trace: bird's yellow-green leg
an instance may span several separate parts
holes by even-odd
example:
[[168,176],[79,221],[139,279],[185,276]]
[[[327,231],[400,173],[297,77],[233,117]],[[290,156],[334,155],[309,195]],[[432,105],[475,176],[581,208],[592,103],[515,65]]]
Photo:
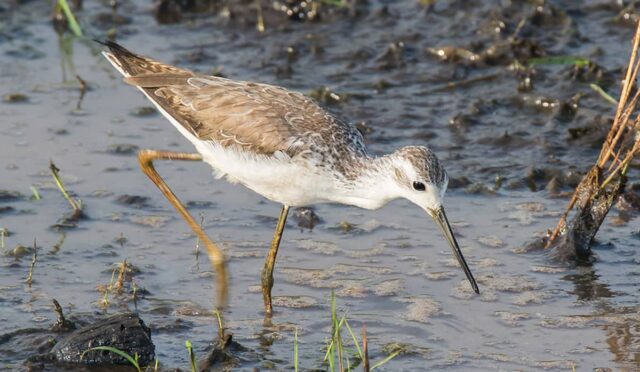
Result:
[[270,317],[272,313],[272,304],[271,291],[274,283],[273,274],[277,253],[283,233],[289,209],[289,206],[283,205],[269,251],[266,257],[264,267],[262,273],[262,287],[265,310],[265,316]]
[[177,197],[156,171],[153,165],[153,160],[171,160],[194,161],[202,161],[202,155],[195,153],[182,153],[166,151],[147,150],[138,151],[138,159],[142,170],[160,190],[168,200],[182,216],[197,236],[202,244],[206,247],[208,256],[217,275],[218,287],[218,307],[222,308],[226,305],[228,292],[228,280],[224,256],[221,249],[211,241],[201,227],[189,213]]

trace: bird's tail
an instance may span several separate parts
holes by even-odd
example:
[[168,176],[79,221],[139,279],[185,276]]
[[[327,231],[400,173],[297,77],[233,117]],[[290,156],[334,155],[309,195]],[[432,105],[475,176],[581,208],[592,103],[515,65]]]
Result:
[[117,43],[110,41],[95,41],[109,48],[109,51],[102,52],[105,57],[125,78],[143,75],[157,74],[166,75],[193,75],[190,71],[182,69],[162,63],[146,57],[141,56],[131,52]]

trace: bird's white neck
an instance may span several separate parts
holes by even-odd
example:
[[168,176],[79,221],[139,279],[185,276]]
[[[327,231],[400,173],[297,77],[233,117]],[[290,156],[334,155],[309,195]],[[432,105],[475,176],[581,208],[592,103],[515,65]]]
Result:
[[353,179],[339,181],[330,196],[330,201],[338,203],[352,205],[366,209],[378,209],[394,199],[401,197],[400,188],[395,177],[395,171],[394,156],[392,154],[379,157],[358,157],[353,163],[357,168]]

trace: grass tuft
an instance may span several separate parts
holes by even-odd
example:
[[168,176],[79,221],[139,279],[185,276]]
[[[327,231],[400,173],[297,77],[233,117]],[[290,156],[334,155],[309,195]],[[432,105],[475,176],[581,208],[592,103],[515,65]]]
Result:
[[[335,295],[333,291],[331,293],[331,320],[332,324],[331,339],[327,339],[327,349],[325,353],[323,361],[327,363],[330,371],[350,371],[362,363],[364,371],[368,371],[382,366],[400,354],[402,350],[398,350],[393,352],[386,357],[369,368],[370,363],[368,357],[366,330],[363,324],[362,343],[362,349],[355,334],[349,324],[346,313],[340,317],[338,316]],[[347,330],[353,343],[354,349],[346,347],[341,335],[341,331],[344,326]],[[298,366],[297,352],[297,329],[294,338],[294,366]],[[353,358],[349,357],[350,354]]]

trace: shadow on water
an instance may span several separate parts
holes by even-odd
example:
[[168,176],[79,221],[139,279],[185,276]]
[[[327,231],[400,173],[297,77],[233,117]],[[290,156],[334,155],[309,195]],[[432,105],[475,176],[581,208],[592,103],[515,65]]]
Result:
[[599,280],[600,276],[596,272],[596,268],[592,265],[584,265],[576,268],[576,273],[564,276],[560,279],[572,282],[575,288],[567,293],[574,294],[579,301],[596,301],[605,298],[611,298],[615,296],[615,293],[611,291],[609,284],[600,283]]

